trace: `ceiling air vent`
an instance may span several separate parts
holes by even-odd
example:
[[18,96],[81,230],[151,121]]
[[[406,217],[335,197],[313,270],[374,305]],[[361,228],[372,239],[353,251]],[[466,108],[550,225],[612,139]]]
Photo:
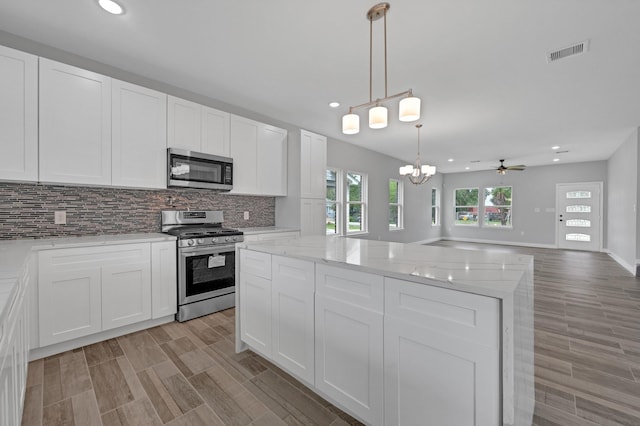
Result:
[[589,40],[586,40],[579,43],[548,53],[547,58],[547,62],[550,63],[571,56],[582,54],[588,51],[589,45]]

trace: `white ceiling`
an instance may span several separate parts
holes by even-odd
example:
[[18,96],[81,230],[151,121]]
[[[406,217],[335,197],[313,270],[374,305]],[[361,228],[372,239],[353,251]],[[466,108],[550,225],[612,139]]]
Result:
[[[538,165],[571,162],[607,159],[640,122],[640,0],[395,0],[388,14],[389,94],[411,89],[422,99],[422,159],[437,166],[440,172],[486,169],[497,166],[499,158],[507,158],[506,164]],[[369,22],[364,15],[377,0],[326,0],[322,1],[262,0],[118,0],[127,12],[121,16],[108,15],[97,6],[97,0],[0,0],[0,29],[33,40],[278,119],[341,140],[411,162],[415,159],[417,133],[414,124],[397,122],[397,102],[390,103],[390,127],[371,131],[366,124],[366,110],[361,110],[361,132],[353,137],[341,134],[340,122],[348,107],[368,101],[369,71]],[[589,39],[590,52],[547,64],[546,53]],[[382,20],[374,22],[374,61],[380,66]],[[382,67],[374,65],[374,98],[383,96]],[[556,155],[550,147],[556,145],[570,152]],[[331,100],[343,104],[335,110],[327,106]]]

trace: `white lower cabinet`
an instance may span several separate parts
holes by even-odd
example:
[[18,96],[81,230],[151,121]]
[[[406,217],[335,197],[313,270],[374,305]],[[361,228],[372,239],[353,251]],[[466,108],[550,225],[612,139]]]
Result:
[[384,325],[385,425],[408,425],[425,424],[443,426],[474,425],[500,425],[500,368],[499,305],[497,299],[392,279],[385,277],[386,311]]
[[273,360],[306,383],[313,386],[315,380],[314,375],[314,278],[314,263],[310,262],[278,256],[272,256],[272,282],[271,286],[272,330]]
[[151,243],[151,283],[152,281],[151,296],[152,319],[156,319],[164,316],[176,314],[177,310],[177,264],[176,243],[172,241],[156,242]]
[[[158,311],[170,315],[176,309],[165,305],[172,300],[168,292],[176,292],[175,257],[175,242],[171,241],[172,248],[165,244],[166,256],[157,255],[152,258],[151,248],[154,243],[139,243],[56,249],[40,251],[38,256],[39,346],[42,347],[151,319],[154,306],[151,293],[165,293],[158,303]],[[169,266],[162,266],[156,262],[170,262]],[[156,272],[152,280],[152,268]]]
[[240,312],[241,318],[241,339],[259,353],[271,359],[272,348],[271,331],[271,255],[252,251],[240,250],[240,274],[239,278],[240,288],[240,297],[242,301]]

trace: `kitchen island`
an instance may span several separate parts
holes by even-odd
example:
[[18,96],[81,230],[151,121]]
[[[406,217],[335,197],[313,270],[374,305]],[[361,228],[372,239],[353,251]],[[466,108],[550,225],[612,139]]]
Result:
[[236,348],[239,352],[248,348],[278,365],[304,383],[315,392],[367,424],[382,425],[428,424],[439,425],[531,425],[534,404],[533,375],[533,258],[529,256],[335,237],[317,237],[242,243],[237,245]]

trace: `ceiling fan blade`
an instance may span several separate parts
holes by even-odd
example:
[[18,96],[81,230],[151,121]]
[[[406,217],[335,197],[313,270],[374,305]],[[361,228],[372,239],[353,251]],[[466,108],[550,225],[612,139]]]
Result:
[[522,165],[518,165],[514,166],[508,166],[507,169],[510,170],[522,171],[525,170],[526,166]]

